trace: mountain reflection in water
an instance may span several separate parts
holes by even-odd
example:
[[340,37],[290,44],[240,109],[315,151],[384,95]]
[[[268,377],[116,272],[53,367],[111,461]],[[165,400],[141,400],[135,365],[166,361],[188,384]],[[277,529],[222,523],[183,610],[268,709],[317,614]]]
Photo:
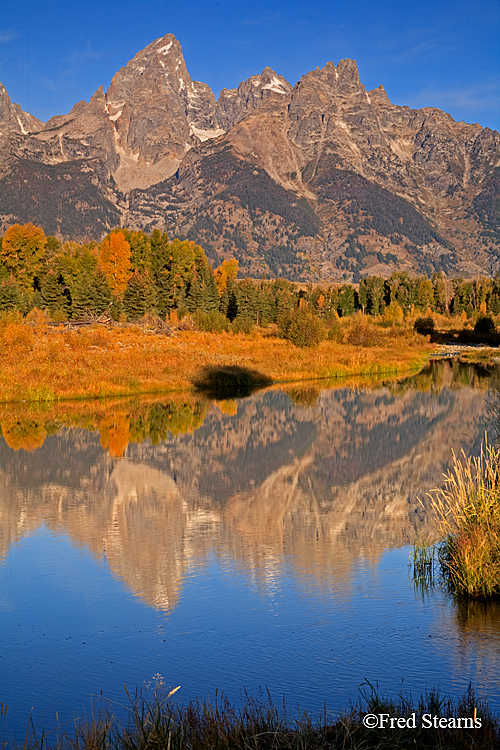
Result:
[[[180,605],[186,578],[213,556],[266,592],[285,575],[291,575],[301,595],[354,597],[353,582],[361,565],[376,571],[385,550],[410,544],[417,538],[436,539],[436,531],[425,508],[427,491],[443,484],[443,473],[450,468],[452,453],[479,454],[487,423],[489,374],[451,362],[435,362],[419,375],[402,382],[369,390],[320,390],[318,384],[293,388],[290,393],[269,389],[240,402],[209,403],[117,405],[115,411],[88,418],[88,431],[74,415],[0,413],[4,439],[0,441],[0,560],[6,560],[12,547],[41,525],[68,537],[76,547],[88,549],[94,558],[105,562],[112,575],[149,607],[170,616]],[[457,610],[456,615],[461,640],[466,644],[468,631],[486,628],[498,644],[500,630],[498,610],[493,607],[488,612]],[[483,644],[485,660],[491,659],[490,646]],[[450,612],[446,607],[441,614],[448,624]]]

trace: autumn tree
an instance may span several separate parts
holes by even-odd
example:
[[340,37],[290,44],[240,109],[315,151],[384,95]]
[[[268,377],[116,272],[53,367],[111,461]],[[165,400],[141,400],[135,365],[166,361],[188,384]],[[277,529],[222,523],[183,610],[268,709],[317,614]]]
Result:
[[229,282],[233,281],[237,278],[239,267],[238,260],[232,258],[228,260],[224,260],[221,266],[217,267],[214,272],[214,275],[219,295],[221,298]]
[[114,296],[121,297],[126,289],[128,281],[131,275],[131,255],[130,244],[125,238],[123,231],[117,231],[111,233],[102,241],[98,259],[98,269],[102,271]]
[[96,271],[98,262],[98,249],[92,245],[82,245],[73,241],[67,241],[59,251],[54,255],[50,265],[57,274],[61,276],[72,297],[76,294],[76,289],[79,284],[82,277],[92,278]]
[[35,278],[40,275],[43,262],[45,258],[47,240],[43,229],[29,223],[25,225],[15,224],[7,229],[0,250],[0,261],[16,279],[21,289],[31,294],[34,289]]
[[137,270],[142,273],[151,271],[152,262],[152,247],[151,238],[146,235],[143,231],[137,231],[125,229],[122,230],[126,240],[130,244],[131,260],[131,265],[133,270]]

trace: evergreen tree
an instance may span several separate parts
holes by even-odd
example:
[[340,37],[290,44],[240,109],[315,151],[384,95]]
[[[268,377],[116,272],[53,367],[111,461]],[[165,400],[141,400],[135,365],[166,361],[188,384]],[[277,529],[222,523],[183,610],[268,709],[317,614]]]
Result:
[[65,293],[67,290],[61,276],[59,276],[51,269],[46,276],[41,289],[41,294],[44,306],[53,315],[58,314],[62,314],[67,318],[70,305],[70,301]]
[[195,273],[191,282],[188,293],[186,299],[186,304],[190,313],[193,313],[197,310],[201,310],[202,308],[201,304],[202,298],[202,286],[199,278],[198,273]]
[[127,320],[136,320],[144,315],[144,314],[153,310],[155,303],[155,290],[148,273],[141,273],[136,270],[131,276],[128,282],[123,299],[123,308],[127,316]]
[[92,288],[93,314],[97,316],[101,315],[108,307],[112,301],[113,297],[112,292],[103,273],[97,270],[92,280],[91,286]]
[[7,311],[20,309],[22,298],[21,292],[15,279],[12,275],[7,278],[0,281],[0,311]]
[[80,278],[75,286],[75,287],[72,299],[71,316],[74,320],[80,320],[87,316],[94,315],[94,291],[91,278],[90,280],[85,272]]

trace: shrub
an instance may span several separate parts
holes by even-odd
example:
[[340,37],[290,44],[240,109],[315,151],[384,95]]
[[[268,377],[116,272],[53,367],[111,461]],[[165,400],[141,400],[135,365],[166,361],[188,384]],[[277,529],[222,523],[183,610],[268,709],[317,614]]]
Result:
[[253,322],[249,316],[243,315],[239,315],[234,318],[232,325],[232,329],[234,333],[241,333],[248,334],[252,331],[254,326]]
[[290,312],[284,317],[279,329],[281,337],[300,347],[310,347],[316,345],[326,337],[326,329],[324,323],[313,313],[305,309],[299,309]]
[[352,345],[366,347],[379,346],[386,342],[386,337],[383,331],[377,326],[372,323],[366,322],[356,321],[350,328],[347,333],[347,342]]
[[184,315],[177,325],[178,330],[186,330],[195,331],[199,330],[198,325],[190,314],[186,314],[188,315]]
[[328,325],[326,337],[329,340],[334,341],[338,343],[342,343],[344,339],[344,332],[342,327],[337,318],[333,318],[330,324]]
[[435,330],[435,326],[434,319],[430,316],[426,317],[420,317],[415,320],[414,327],[415,332],[421,335],[432,335]]
[[193,318],[198,327],[202,331],[220,333],[224,331],[229,332],[231,329],[231,324],[225,315],[218,311],[206,312],[198,310],[193,313]]
[[486,335],[497,332],[494,321],[491,316],[487,315],[481,315],[477,320],[474,327],[474,333],[481,335]]

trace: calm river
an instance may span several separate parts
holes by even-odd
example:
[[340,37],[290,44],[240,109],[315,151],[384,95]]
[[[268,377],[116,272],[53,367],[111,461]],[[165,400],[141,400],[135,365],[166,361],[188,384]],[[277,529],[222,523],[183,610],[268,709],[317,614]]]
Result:
[[83,713],[102,692],[118,714],[127,702],[125,691],[154,685],[181,686],[176,696],[181,702],[193,697],[214,698],[216,689],[238,703],[243,689],[254,695],[262,685],[278,700],[316,712],[342,710],[359,697],[359,687],[366,679],[390,695],[411,691],[414,696],[434,686],[451,695],[463,694],[470,681],[495,710],[500,710],[500,611],[496,606],[460,608],[438,589],[422,595],[411,586],[407,558],[414,538],[435,537],[435,530],[419,498],[427,505],[426,492],[443,484],[443,474],[451,465],[452,451],[478,455],[487,428],[489,374],[443,361],[407,381],[364,389],[322,389],[319,384],[297,386],[289,391],[267,390],[240,401],[120,402],[95,406],[84,418],[75,412],[5,408],[0,414],[0,701],[9,708],[0,718],[0,742],[15,737],[22,743],[32,707],[34,722],[49,729]]

